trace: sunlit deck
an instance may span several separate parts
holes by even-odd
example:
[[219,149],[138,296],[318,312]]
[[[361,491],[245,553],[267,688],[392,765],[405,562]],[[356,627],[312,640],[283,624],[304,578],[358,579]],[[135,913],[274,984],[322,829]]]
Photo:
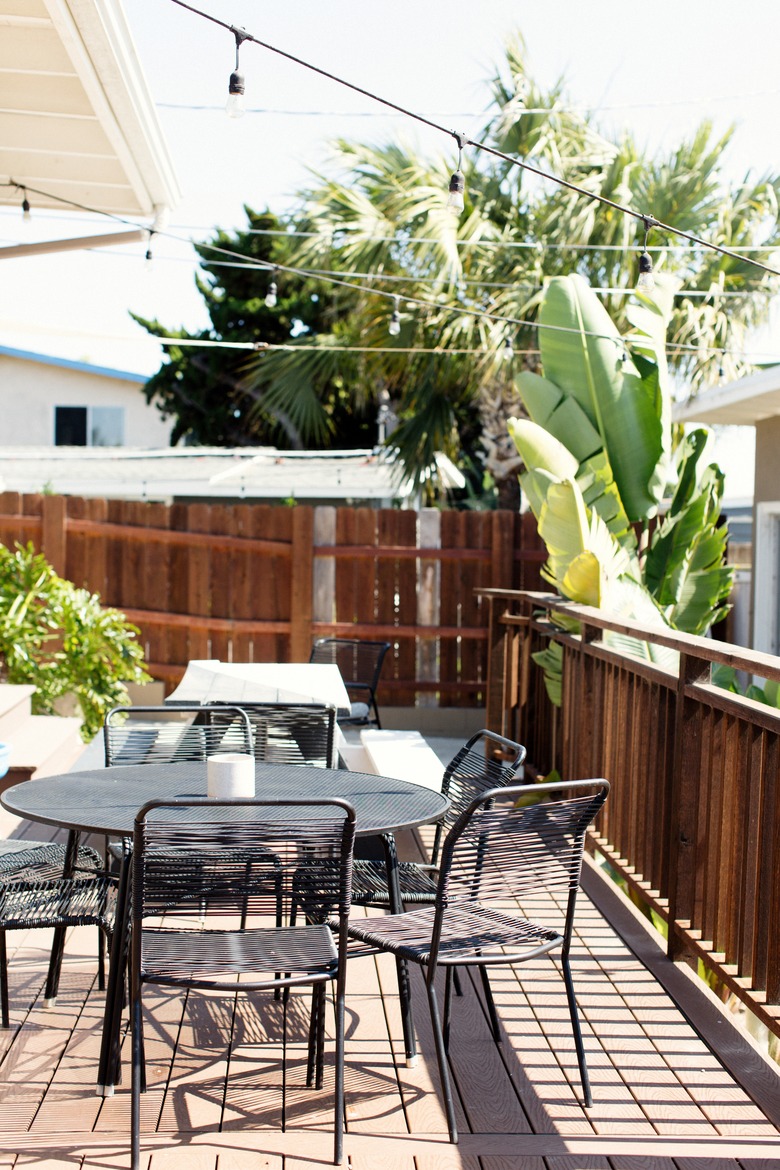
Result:
[[[449,1145],[422,986],[416,985],[415,1017],[421,1056],[415,1069],[405,1068],[394,966],[388,959],[360,958],[351,963],[348,999],[346,1154],[352,1167],[415,1170],[463,1166],[473,1170],[636,1170],[757,1169],[780,1164],[780,1077],[730,1023],[709,993],[688,974],[668,962],[651,931],[590,865],[578,912],[575,973],[595,1100],[592,1110],[583,1110],[562,980],[550,958],[491,977],[505,1037],[501,1048],[494,1045],[476,987],[468,978],[454,1008],[451,1063],[460,1117],[460,1145]],[[145,1156],[153,1170],[174,1165],[215,1170],[244,1166],[294,1170],[328,1164],[332,1155],[330,1077],[321,1093],[305,1089],[307,1001],[303,995],[291,999],[283,1052],[281,1005],[270,998],[195,995],[186,1000],[157,992],[147,1030],[148,1092],[142,1100]],[[95,982],[95,932],[84,928],[70,933],[57,1007],[45,1009],[42,1002],[48,942],[45,932],[9,935],[13,1028],[0,1036],[0,1166],[112,1167],[129,1165],[129,1090],[127,1082],[106,1100],[93,1091],[104,999]]]

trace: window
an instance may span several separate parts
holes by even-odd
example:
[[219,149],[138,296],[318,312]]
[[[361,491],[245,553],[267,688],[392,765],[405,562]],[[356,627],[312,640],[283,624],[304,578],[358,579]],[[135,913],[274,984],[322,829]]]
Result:
[[98,446],[105,447],[122,446],[124,441],[124,408],[118,407],[56,406],[55,410],[54,441],[56,446]]

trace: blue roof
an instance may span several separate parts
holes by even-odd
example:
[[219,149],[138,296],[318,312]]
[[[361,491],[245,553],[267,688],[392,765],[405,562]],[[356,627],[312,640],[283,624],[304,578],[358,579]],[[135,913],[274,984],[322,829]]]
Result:
[[107,376],[140,384],[145,384],[148,379],[145,375],[52,356],[0,345],[0,356],[4,356],[46,364],[91,374]]

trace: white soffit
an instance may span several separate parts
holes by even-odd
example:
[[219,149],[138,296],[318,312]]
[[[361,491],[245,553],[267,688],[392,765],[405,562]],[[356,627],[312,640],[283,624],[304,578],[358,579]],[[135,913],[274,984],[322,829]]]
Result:
[[709,424],[742,425],[753,425],[768,418],[780,415],[780,365],[776,365],[728,384],[704,391],[685,405],[675,408],[674,417],[675,422],[701,422]]
[[[174,206],[181,194],[120,0],[0,0],[0,182],[12,181],[87,207],[120,215],[153,216],[158,210]],[[0,187],[0,203],[20,206],[22,196],[15,188]],[[30,205],[63,208],[68,205],[30,192]]]

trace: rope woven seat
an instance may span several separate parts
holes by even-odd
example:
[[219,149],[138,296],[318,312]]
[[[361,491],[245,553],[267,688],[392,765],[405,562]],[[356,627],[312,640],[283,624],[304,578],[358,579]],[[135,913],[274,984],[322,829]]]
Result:
[[[69,926],[96,925],[104,937],[109,939],[113,930],[116,890],[114,881],[104,874],[102,860],[96,851],[86,846],[76,848],[74,839],[69,847],[57,843],[17,842],[0,842],[0,999],[3,1028],[10,1025],[6,937],[7,930],[55,927],[62,931]],[[44,998],[50,1003],[56,1000],[64,941],[61,934],[53,946]],[[105,956],[102,944],[99,950],[99,988],[103,990],[105,979]]]
[[[335,982],[336,1036],[334,1111],[334,1163],[343,1158],[345,993],[348,920],[356,817],[352,806],[340,799],[217,801],[191,798],[148,803],[137,814],[133,843],[133,885],[131,951],[132,1088],[131,1101],[131,1166],[140,1167],[140,1093],[145,1089],[142,1000],[143,987],[151,983],[190,989],[228,989],[241,992],[264,990],[281,991],[285,1027],[290,988],[312,986],[307,1085],[322,1088],[324,1059],[326,987]],[[339,912],[335,927],[293,920],[294,890],[300,890],[303,858],[312,861],[318,889]],[[247,882],[247,869],[268,879]],[[282,1089],[282,1126],[286,1096]]]
[[[476,967],[482,981],[494,1040],[501,1043],[500,1026],[488,979],[488,968],[497,965],[518,964],[559,949],[585,1104],[589,1108],[592,1099],[569,960],[573,922],[586,831],[605,801],[610,787],[604,780],[509,786],[481,793],[456,819],[443,843],[434,905],[374,918],[352,920],[349,930],[350,941],[393,954],[399,962],[414,962],[423,969],[451,1142],[457,1142],[457,1127],[447,1061],[454,972],[461,966]],[[446,970],[443,1024],[439,1015],[435,979],[439,966]]]

